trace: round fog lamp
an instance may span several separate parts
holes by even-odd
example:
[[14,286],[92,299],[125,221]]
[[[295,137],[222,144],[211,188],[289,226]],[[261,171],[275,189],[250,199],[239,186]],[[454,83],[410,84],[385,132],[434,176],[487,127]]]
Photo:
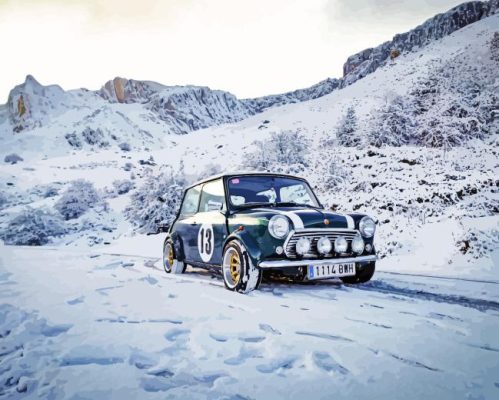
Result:
[[335,239],[334,247],[337,254],[338,253],[346,253],[347,251],[348,245],[347,240],[342,236],[340,236]]
[[311,246],[310,243],[309,239],[303,237],[299,239],[296,244],[296,253],[302,256],[307,253],[310,249]]
[[332,248],[332,244],[328,237],[322,237],[318,240],[317,245],[317,249],[320,254],[324,255],[330,252]]
[[352,241],[351,247],[352,245],[352,251],[358,254],[359,254],[363,253],[364,249],[364,243],[363,239],[359,236],[356,236]]

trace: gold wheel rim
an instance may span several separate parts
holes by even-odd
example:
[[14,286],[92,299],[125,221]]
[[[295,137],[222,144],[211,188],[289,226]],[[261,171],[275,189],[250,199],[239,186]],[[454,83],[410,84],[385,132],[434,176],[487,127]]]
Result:
[[172,267],[174,262],[173,246],[169,245],[168,258],[169,266]]
[[237,283],[239,279],[240,273],[240,261],[239,256],[236,251],[235,253],[231,254],[230,263],[230,271],[231,277],[234,283]]

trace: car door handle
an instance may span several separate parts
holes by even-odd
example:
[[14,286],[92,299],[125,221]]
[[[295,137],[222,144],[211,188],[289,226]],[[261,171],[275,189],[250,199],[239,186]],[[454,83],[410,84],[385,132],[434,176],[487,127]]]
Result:
[[193,222],[189,224],[192,226],[194,226],[198,225],[197,222]]

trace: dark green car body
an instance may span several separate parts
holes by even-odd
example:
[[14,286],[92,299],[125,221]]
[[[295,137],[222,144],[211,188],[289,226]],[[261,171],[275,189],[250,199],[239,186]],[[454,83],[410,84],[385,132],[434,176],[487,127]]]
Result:
[[[374,244],[374,237],[362,237],[365,244],[364,252],[354,254],[350,249],[340,254],[333,251],[326,255],[314,251],[318,238],[327,237],[333,242],[339,236],[346,238],[349,244],[355,236],[359,236],[359,223],[366,215],[357,213],[345,215],[323,209],[313,193],[317,206],[290,205],[282,206],[278,204],[257,205],[249,207],[239,207],[233,204],[229,196],[229,181],[242,179],[247,176],[265,179],[269,177],[294,179],[309,187],[308,183],[303,179],[281,174],[259,173],[235,173],[215,176],[192,185],[186,189],[178,215],[169,228],[166,240],[172,241],[177,260],[198,267],[221,267],[224,249],[230,241],[236,240],[243,244],[249,258],[254,266],[261,269],[277,270],[290,275],[302,275],[306,280],[306,268],[312,265],[326,265],[343,262],[355,263],[356,272],[368,264],[373,266],[376,259]],[[283,238],[276,238],[269,232],[269,221],[276,215],[280,215],[289,220],[289,233]],[[293,247],[302,235],[310,239],[311,247],[309,254],[298,255]]]

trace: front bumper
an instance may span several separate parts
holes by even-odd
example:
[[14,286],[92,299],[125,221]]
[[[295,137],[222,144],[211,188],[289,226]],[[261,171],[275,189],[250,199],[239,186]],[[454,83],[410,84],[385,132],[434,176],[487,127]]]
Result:
[[305,259],[299,260],[279,260],[263,261],[258,264],[258,267],[262,269],[283,268],[291,268],[308,266],[329,265],[335,264],[356,263],[362,263],[373,262],[377,260],[377,255],[371,255],[343,258],[338,258],[314,260],[309,260]]

